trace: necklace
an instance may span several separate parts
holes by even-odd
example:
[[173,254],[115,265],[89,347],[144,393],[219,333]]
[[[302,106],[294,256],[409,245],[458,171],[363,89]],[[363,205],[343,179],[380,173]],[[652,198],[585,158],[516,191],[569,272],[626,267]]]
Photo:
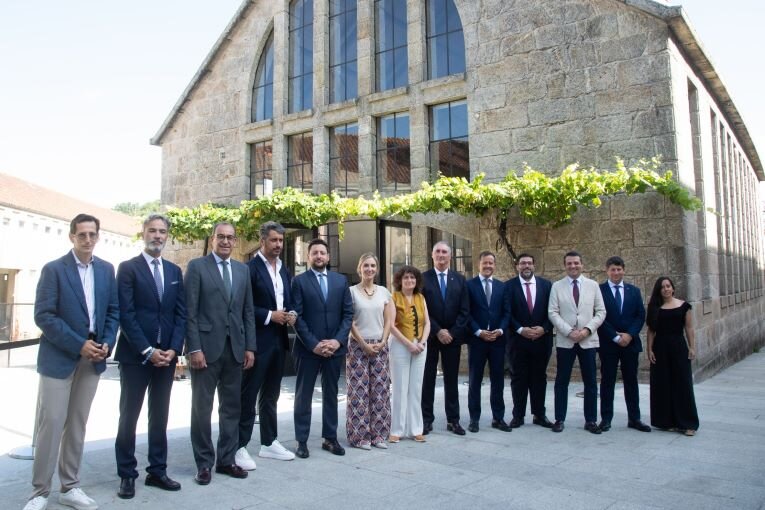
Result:
[[360,284],[361,285],[359,285],[364,292],[368,297],[373,297],[376,291],[376,287],[375,285],[372,289],[372,293],[368,292],[366,288]]

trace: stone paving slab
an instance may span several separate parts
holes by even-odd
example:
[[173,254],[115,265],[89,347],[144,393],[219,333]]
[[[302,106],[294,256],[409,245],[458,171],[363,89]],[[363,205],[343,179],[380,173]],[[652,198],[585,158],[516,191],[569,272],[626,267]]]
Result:
[[[320,449],[320,401],[318,392],[315,401],[309,459],[286,462],[256,458],[259,467],[244,481],[213,474],[212,484],[204,488],[192,483],[195,472],[188,433],[190,384],[183,380],[174,386],[169,431],[169,473],[184,485],[179,494],[144,487],[140,478],[135,499],[124,502],[115,496],[118,485],[113,449],[119,390],[117,368],[110,367],[100,384],[89,423],[82,472],[82,487],[104,508],[263,509],[372,509],[413,508],[419,510],[460,508],[501,509],[708,509],[765,510],[765,354],[757,353],[695,387],[702,427],[694,439],[668,432],[642,433],[626,428],[626,409],[618,387],[612,430],[596,437],[583,430],[582,400],[573,396],[579,385],[571,384],[567,427],[561,435],[531,424],[529,415],[524,426],[508,434],[489,428],[488,380],[484,386],[483,416],[480,433],[458,437],[446,431],[444,416],[438,416],[434,431],[423,445],[406,439],[386,450],[364,451],[348,447],[346,457],[335,457]],[[30,442],[38,377],[31,366],[0,369],[0,407],[0,490],[9,508],[22,508],[30,492],[31,462],[8,458],[7,451]],[[289,448],[295,448],[292,414],[294,378],[285,378],[279,409],[280,440]],[[146,427],[144,416],[139,421],[137,452],[140,466],[145,465]],[[466,385],[460,385],[463,425],[467,425]],[[640,385],[643,414],[648,415],[648,386]],[[344,442],[344,399],[341,402],[339,438]],[[547,407],[552,414],[552,383],[548,384]],[[443,391],[438,387],[436,407],[441,415]],[[54,491],[48,508],[61,508]],[[508,382],[505,392],[506,408],[512,407]]]

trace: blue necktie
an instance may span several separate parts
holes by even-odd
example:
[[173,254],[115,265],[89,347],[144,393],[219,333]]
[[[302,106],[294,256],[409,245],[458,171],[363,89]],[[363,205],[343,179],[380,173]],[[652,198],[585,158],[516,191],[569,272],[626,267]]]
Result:
[[226,260],[221,262],[222,266],[222,277],[225,290],[230,300],[232,292],[232,285],[230,273],[228,265],[230,263]]
[[445,273],[441,272],[440,274],[439,272],[439,279],[441,294],[444,301],[446,300],[446,290]]
[[620,291],[621,285],[616,285],[615,288],[615,294],[614,296],[616,304],[620,314],[621,314],[622,310],[622,297]]
[[322,273],[318,273],[317,275],[319,278],[319,282],[323,297],[325,301],[327,300],[328,292],[326,280],[326,275]]

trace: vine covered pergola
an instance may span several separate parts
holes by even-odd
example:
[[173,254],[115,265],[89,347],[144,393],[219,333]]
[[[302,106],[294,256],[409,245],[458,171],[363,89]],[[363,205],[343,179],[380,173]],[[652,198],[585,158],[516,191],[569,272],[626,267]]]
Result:
[[484,183],[483,173],[471,181],[462,178],[442,177],[432,183],[423,183],[420,189],[411,193],[382,197],[377,192],[371,197],[342,197],[334,193],[315,195],[289,187],[276,190],[270,195],[243,201],[238,207],[206,204],[191,208],[170,208],[167,213],[172,223],[171,233],[177,241],[184,243],[207,239],[215,222],[227,221],[236,225],[239,236],[249,240],[256,239],[260,225],[269,220],[312,228],[336,221],[342,239],[344,220],[360,217],[379,219],[397,218],[410,219],[414,214],[453,213],[465,216],[483,217],[488,214],[496,215],[498,246],[506,249],[515,259],[515,253],[507,237],[507,219],[511,209],[517,208],[523,218],[535,225],[557,227],[569,222],[579,207],[596,208],[602,204],[602,198],[621,194],[630,195],[652,191],[664,196],[685,210],[700,210],[702,202],[673,179],[671,171],[660,173],[661,161],[657,158],[640,160],[628,167],[622,160],[616,160],[615,168],[605,171],[571,165],[554,177],[525,166],[523,173],[509,172],[500,182]]

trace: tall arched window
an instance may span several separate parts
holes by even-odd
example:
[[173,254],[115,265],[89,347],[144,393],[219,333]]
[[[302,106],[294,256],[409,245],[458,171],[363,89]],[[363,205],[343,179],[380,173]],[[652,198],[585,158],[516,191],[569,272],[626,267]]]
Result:
[[382,91],[404,86],[408,83],[407,28],[407,0],[375,0],[376,82],[376,91]]
[[463,31],[459,15],[453,0],[427,0],[427,39],[428,61],[428,78],[432,79],[453,74],[465,72],[465,51]]
[[330,0],[329,24],[330,30],[330,57],[329,61],[330,75],[330,102],[340,102],[357,97],[357,0]]
[[252,121],[255,122],[267,119],[273,118],[273,71],[274,67],[273,62],[274,58],[273,53],[273,33],[271,33],[262,53],[256,72],[253,88],[252,111]]
[[290,34],[289,43],[290,47],[289,66],[289,109],[290,113],[312,108],[313,62],[313,0],[294,0],[290,7]]

